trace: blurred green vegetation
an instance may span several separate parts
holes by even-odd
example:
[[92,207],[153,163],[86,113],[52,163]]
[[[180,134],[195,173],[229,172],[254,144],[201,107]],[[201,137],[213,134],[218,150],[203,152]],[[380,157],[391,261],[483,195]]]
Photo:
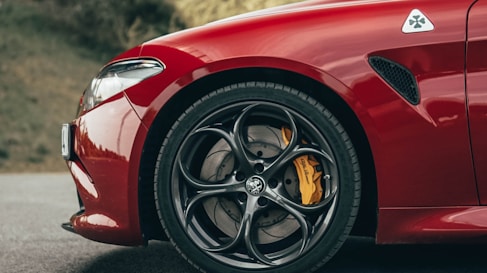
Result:
[[208,0],[204,1],[188,0],[85,0],[81,1],[61,0],[0,0],[0,172],[50,172],[67,170],[60,156],[60,124],[73,119],[82,91],[92,77],[105,62],[119,53],[146,40],[171,32],[248,11],[298,1],[296,0]]
[[60,124],[73,118],[80,93],[92,75],[99,68],[100,62],[93,58],[94,54],[87,48],[74,46],[67,42],[65,33],[52,28],[50,14],[39,9],[38,3],[23,1],[2,1],[0,7],[0,144],[0,172],[23,171],[58,171],[64,168],[63,163],[59,156],[59,128]]
[[52,29],[58,29],[68,34],[71,41],[89,48],[95,52],[112,56],[114,52],[119,52],[135,46],[142,41],[156,37],[160,35],[179,30],[186,26],[179,21],[175,7],[167,1],[161,0],[106,0],[102,1],[94,0],[73,1],[69,0],[37,0],[43,10],[52,16],[48,19]]

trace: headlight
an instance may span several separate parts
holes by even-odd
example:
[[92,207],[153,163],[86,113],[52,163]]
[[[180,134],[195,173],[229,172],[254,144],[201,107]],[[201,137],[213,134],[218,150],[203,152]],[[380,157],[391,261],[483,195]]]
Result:
[[153,76],[163,71],[165,67],[159,62],[154,60],[143,59],[124,61],[112,64],[104,68],[92,81],[84,93],[81,108],[81,110],[87,111],[91,109],[108,98],[140,82],[145,79]]

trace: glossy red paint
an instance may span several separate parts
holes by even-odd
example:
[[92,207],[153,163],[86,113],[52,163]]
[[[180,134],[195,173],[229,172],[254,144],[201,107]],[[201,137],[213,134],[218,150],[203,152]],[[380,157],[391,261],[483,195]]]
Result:
[[487,41],[487,30],[485,27],[487,23],[487,3],[484,1],[479,1],[473,7],[470,13],[469,18],[467,56],[467,83],[466,81],[468,100],[468,106],[470,121],[470,131],[472,139],[472,149],[475,161],[477,184],[479,191],[480,201],[482,205],[487,205],[487,169],[483,166],[487,166],[487,132],[486,128],[487,120],[487,59],[486,55]]
[[[487,234],[486,210],[479,204],[487,204],[487,171],[481,167],[486,165],[487,112],[485,83],[487,67],[485,51],[487,44],[487,7],[484,0],[472,6],[473,1],[418,1],[353,1],[342,3],[334,1],[311,1],[276,9],[266,15],[256,14],[218,22],[155,39],[117,57],[113,61],[149,57],[159,60],[167,67],[164,72],[126,90],[74,120],[76,161],[68,163],[85,208],[85,213],[73,217],[71,221],[77,233],[93,240],[130,245],[143,243],[139,218],[138,186],[140,174],[140,164],[149,130],[154,127],[158,113],[180,92],[190,89],[197,82],[229,71],[247,68],[269,68],[302,75],[334,91],[351,110],[363,128],[374,160],[379,207],[377,243],[458,242],[477,239]],[[419,104],[411,105],[388,85],[368,64],[369,56],[380,56],[394,61],[409,69],[417,80],[421,97]],[[418,7],[434,23],[435,31],[411,34],[402,33],[401,28],[410,11]],[[208,90],[191,93],[202,97]]]
[[448,243],[485,244],[487,241],[486,235],[487,229],[487,208],[481,206],[463,207],[453,207],[435,207],[415,208],[388,208],[380,209],[379,213],[382,220],[378,227],[376,242],[383,244],[420,243]]
[[126,245],[139,245],[143,243],[138,216],[137,176],[133,178],[132,174],[137,165],[130,166],[129,159],[134,157],[132,149],[134,145],[137,130],[147,131],[124,96],[121,92],[105,102],[97,108],[83,114],[75,121],[74,132],[74,150],[78,159],[67,163],[76,184],[79,196],[84,205],[84,212],[73,215],[71,222],[75,231],[79,234],[93,240]]
[[[354,111],[366,131],[376,164],[384,167],[377,168],[377,178],[380,206],[441,206],[453,203],[460,205],[478,205],[478,200],[470,149],[467,116],[465,109],[464,62],[466,15],[470,5],[468,1],[449,1],[439,7],[436,2],[412,1],[372,1],[366,4],[355,2],[342,6],[328,3],[312,5],[308,7],[303,7],[292,13],[277,13],[270,16],[227,21],[160,38],[145,44],[141,52],[142,56],[156,56],[163,60],[166,51],[154,49],[160,46],[173,46],[207,63],[202,67],[192,68],[185,74],[197,79],[234,68],[255,67],[271,67],[305,75],[335,90]],[[411,69],[417,78],[422,98],[420,105],[411,106],[378,77],[367,62],[368,57],[374,55],[382,56],[396,61]],[[399,30],[411,9],[418,6],[435,22],[436,30],[430,33],[404,34]],[[163,91],[149,108],[156,114],[179,87]],[[149,116],[142,118],[149,127],[153,119]],[[166,66],[181,68],[176,63]],[[425,162],[435,162],[433,167]],[[450,187],[443,187],[446,182]]]

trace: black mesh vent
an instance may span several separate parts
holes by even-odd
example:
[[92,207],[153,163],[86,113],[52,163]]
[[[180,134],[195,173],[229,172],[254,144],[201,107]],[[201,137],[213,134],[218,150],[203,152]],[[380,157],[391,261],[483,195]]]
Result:
[[390,85],[402,96],[411,103],[415,105],[419,103],[420,98],[416,80],[412,73],[406,68],[399,64],[387,59],[381,57],[375,56],[369,57],[369,62],[373,69]]

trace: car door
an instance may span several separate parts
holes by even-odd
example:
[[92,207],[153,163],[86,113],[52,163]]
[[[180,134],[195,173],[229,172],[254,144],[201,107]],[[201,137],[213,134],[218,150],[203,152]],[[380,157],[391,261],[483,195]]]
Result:
[[467,67],[466,85],[468,100],[468,106],[472,151],[474,160],[477,183],[479,191],[480,203],[484,205],[487,204],[487,0],[478,0],[471,8],[468,17],[467,48],[466,69]]

